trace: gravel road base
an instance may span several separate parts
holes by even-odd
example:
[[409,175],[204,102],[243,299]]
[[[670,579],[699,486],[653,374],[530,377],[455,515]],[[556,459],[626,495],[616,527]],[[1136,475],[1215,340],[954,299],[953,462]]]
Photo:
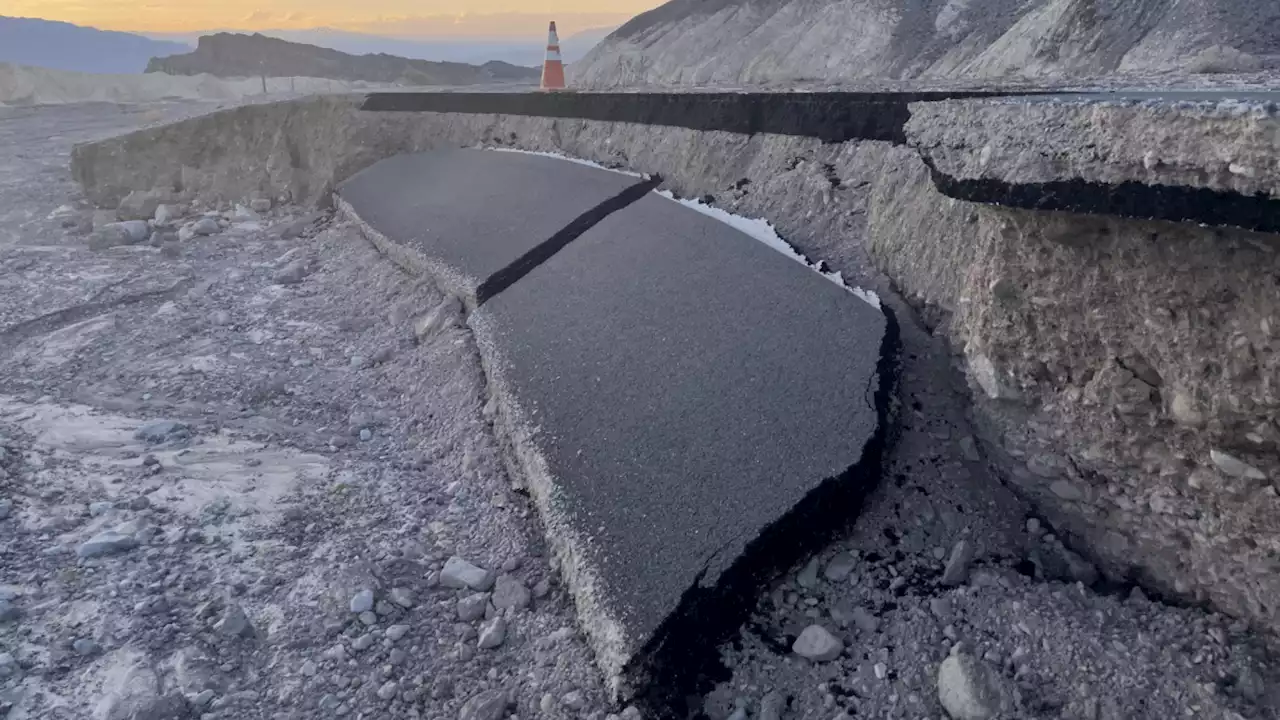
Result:
[[[478,356],[461,318],[447,309],[425,328],[416,321],[447,304],[437,289],[388,263],[349,225],[299,207],[183,208],[173,230],[205,223],[212,234],[123,245],[101,243],[107,217],[82,203],[66,168],[71,143],[210,108],[177,103],[140,109],[101,105],[0,110],[0,538],[0,718],[196,718],[601,718],[624,709],[608,706],[568,601],[545,557],[539,525],[527,498],[512,489],[496,450]],[[755,618],[723,652],[724,673],[706,680],[689,709],[717,720],[790,717],[837,718],[1280,718],[1280,680],[1273,660],[1231,618],[1159,604],[1128,588],[1096,588],[1096,573],[990,474],[967,433],[966,399],[945,347],[898,307],[904,345],[899,412],[903,422],[883,479],[847,536],[761,594]]]

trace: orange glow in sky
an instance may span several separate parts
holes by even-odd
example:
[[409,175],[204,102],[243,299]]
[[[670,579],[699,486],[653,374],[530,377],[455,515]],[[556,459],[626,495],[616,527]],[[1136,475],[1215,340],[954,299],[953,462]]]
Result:
[[210,29],[262,30],[325,27],[403,37],[453,36],[496,37],[522,35],[551,19],[557,19],[565,32],[621,23],[641,12],[661,4],[664,0],[284,0],[0,0],[0,15],[45,18],[105,29],[141,32],[187,32]]

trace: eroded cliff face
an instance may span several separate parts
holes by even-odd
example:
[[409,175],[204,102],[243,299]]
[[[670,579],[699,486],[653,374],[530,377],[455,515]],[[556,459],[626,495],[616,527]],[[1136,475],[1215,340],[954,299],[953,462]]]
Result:
[[[325,203],[334,184],[385,156],[443,146],[499,145],[568,155],[663,176],[666,186],[685,196],[712,196],[716,205],[743,215],[768,218],[787,240],[816,260],[869,284],[868,261],[948,339],[971,379],[975,425],[983,429],[985,455],[1010,485],[1032,500],[1075,549],[1095,561],[1110,582],[1137,582],[1174,600],[1206,603],[1280,639],[1280,281],[1280,235],[1178,222],[1007,208],[945,197],[935,185],[921,153],[980,152],[983,144],[960,137],[945,142],[921,132],[914,148],[875,142],[824,143],[808,138],[711,132],[623,123],[501,115],[360,112],[356,100],[325,98],[238,109],[79,147],[73,165],[91,200],[111,206],[130,190],[157,186],[210,200],[230,201],[264,191],[314,203]],[[1090,177],[1099,181],[1194,179],[1193,165],[1216,168],[1225,158],[1192,142],[1180,145],[1156,130],[1179,123],[1173,110],[1152,110],[1147,138],[1161,137],[1161,163],[1129,163],[1121,174],[1083,144],[1078,151],[1100,163]],[[1090,175],[1069,153],[1047,167],[1019,160],[1036,155],[1033,143],[993,149],[973,173],[1031,183],[1036,168]],[[1224,116],[1216,131],[1236,148],[1267,148],[1257,138],[1275,138],[1272,114]],[[1096,135],[1079,113],[1116,127],[1116,118],[1091,106],[1063,105],[1026,114],[1025,133],[1037,133],[1049,122],[1079,126],[1084,136]],[[948,112],[974,132],[985,132],[974,114],[988,102],[916,107],[916,117],[945,123]],[[1275,166],[1264,152],[1252,178],[1232,180],[1206,171],[1204,181],[1228,191],[1241,181],[1259,192]],[[1003,109],[993,115],[1005,134],[1013,133]],[[958,174],[971,165],[954,156],[947,166]],[[1138,132],[1143,118],[1133,115],[1125,124]]]
[[585,89],[645,85],[761,85],[816,81],[950,80],[1088,78],[1118,73],[1215,72],[1246,73],[1276,66],[1280,49],[1280,6],[1244,0],[909,0],[674,0],[625,24],[570,69],[572,83]]

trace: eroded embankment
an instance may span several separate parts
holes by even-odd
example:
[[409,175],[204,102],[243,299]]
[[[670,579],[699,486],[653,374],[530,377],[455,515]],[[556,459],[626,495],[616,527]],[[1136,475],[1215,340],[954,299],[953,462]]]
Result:
[[[1022,148],[1002,167],[999,142],[984,154],[984,137],[996,131],[965,103],[916,106],[907,136],[917,148],[858,141],[825,144],[815,138],[693,130],[616,122],[490,115],[360,112],[355,100],[321,98],[232,110],[81,147],[73,154],[74,171],[92,201],[111,206],[131,190],[161,186],[208,199],[232,200],[263,192],[325,204],[335,183],[386,156],[437,147],[499,145],[558,153],[660,175],[678,195],[705,197],[738,214],[768,218],[791,243],[832,268],[874,284],[876,267],[949,338],[973,378],[975,419],[985,430],[988,455],[1007,478],[1114,581],[1136,580],[1174,600],[1209,603],[1273,636],[1280,623],[1280,504],[1274,483],[1280,479],[1280,359],[1280,284],[1276,279],[1278,236],[1225,227],[999,207],[947,198],[939,192],[920,153],[955,177],[992,178],[1025,185],[1035,178],[1015,173],[1040,153],[1035,138],[1054,122],[1068,123],[1085,137],[1109,126],[1112,149],[1065,143],[1041,163],[1057,175],[1105,183],[1118,179],[1087,168],[1106,166],[1145,125],[1159,142],[1143,151],[1125,179],[1237,192],[1261,192],[1275,174],[1274,164],[1248,165],[1166,129],[1184,122],[1162,110],[1131,108],[1116,116],[1064,105],[1028,113],[1020,126],[1016,109],[1006,110],[1000,122],[1021,129]],[[1275,148],[1274,120],[1245,114],[1216,126],[1222,137],[1250,137],[1250,147]],[[931,128],[963,115],[970,134],[935,143],[919,125],[928,116]],[[960,150],[974,153],[971,163],[947,159]],[[1214,185],[1220,163],[1233,184]]]

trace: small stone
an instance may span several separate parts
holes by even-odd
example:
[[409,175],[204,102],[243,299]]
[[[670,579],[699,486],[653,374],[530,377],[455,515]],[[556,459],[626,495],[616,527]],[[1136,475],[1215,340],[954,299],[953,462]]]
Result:
[[352,648],[358,651],[363,651],[369,649],[373,644],[375,640],[374,636],[371,634],[365,634],[352,641]]
[[940,620],[947,622],[951,620],[953,612],[951,602],[945,598],[932,598],[929,603],[931,613]]
[[80,545],[77,550],[77,555],[81,558],[91,558],[117,554],[129,551],[137,547],[140,543],[131,535],[124,534],[114,531],[107,531],[97,535],[88,541]]
[[824,662],[833,660],[843,652],[843,643],[824,628],[819,625],[811,625],[802,632],[793,645],[792,649],[795,653],[815,662]]
[[835,582],[841,582],[847,579],[851,575],[853,570],[856,567],[857,561],[849,552],[840,552],[833,557],[828,563],[823,572],[824,576],[829,580]]
[[341,704],[340,700],[333,694],[324,694],[318,702],[319,709],[330,711],[336,710]]
[[386,681],[377,691],[377,696],[383,700],[390,700],[395,697],[399,690],[399,684],[393,681]]
[[416,600],[414,594],[409,590],[405,588],[394,588],[389,595],[390,601],[401,607],[406,609],[414,607]]
[[502,568],[503,572],[508,573],[515,572],[522,565],[521,558],[517,556],[518,557],[510,557],[503,561]]
[[20,668],[16,660],[12,654],[8,652],[0,652],[0,677],[7,677],[18,673]]
[[758,720],[781,720],[783,713],[786,709],[787,705],[786,697],[780,693],[775,691],[767,693],[761,701]]
[[975,439],[971,436],[963,436],[958,442],[962,453],[966,460],[973,462],[980,461],[981,457],[977,449]]
[[103,501],[98,502],[90,503],[88,507],[89,513],[91,517],[98,517],[111,511],[114,510],[114,503]]
[[476,566],[457,556],[452,556],[447,561],[440,575],[440,584],[445,587],[457,589],[469,588],[478,591],[487,591],[492,587],[495,579],[491,573]]
[[256,213],[266,213],[271,210],[273,204],[271,198],[255,198],[250,201],[249,208]]
[[459,720],[502,720],[506,715],[507,709],[510,703],[507,694],[497,690],[483,692],[467,700],[459,711]]
[[492,600],[493,604],[498,610],[517,609],[524,609],[531,603],[531,593],[519,579],[513,576],[504,574],[498,577],[493,593]]
[[73,650],[78,654],[82,656],[88,656],[96,654],[100,649],[99,645],[91,639],[83,638],[74,641],[73,646]]
[[137,511],[144,510],[150,507],[150,500],[147,496],[143,495],[134,498],[129,501],[128,508],[131,510]]
[[358,618],[362,624],[369,626],[373,626],[377,624],[378,618],[374,612],[370,611],[366,611],[359,614]]
[[502,616],[498,616],[483,626],[479,634],[478,645],[479,649],[493,649],[502,645],[505,640],[507,628],[507,624],[505,620]]
[[169,193],[159,190],[135,190],[127,194],[120,202],[116,211],[116,216],[123,221],[145,221],[155,217],[162,203],[169,198]]
[[1266,480],[1266,475],[1260,470],[1227,453],[1216,450],[1211,450],[1210,457],[1214,465],[1224,474],[1241,479],[1258,480]]
[[1003,711],[1009,695],[1003,680],[995,671],[980,660],[963,652],[953,652],[941,665],[938,672],[937,685],[940,702],[953,720],[990,720]]
[[410,629],[409,625],[401,624],[389,626],[385,634],[388,639],[393,642],[399,641],[407,634]]
[[944,569],[941,581],[943,585],[954,586],[963,584],[968,579],[969,567],[974,557],[975,551],[973,543],[965,539],[957,542],[953,547]]
[[0,599],[0,623],[6,623],[18,620],[22,614],[21,609],[11,601],[13,600],[7,599]]
[[367,428],[360,430],[359,436],[361,441],[365,442],[369,442],[373,437],[372,431]]
[[460,620],[464,622],[472,622],[479,619],[485,615],[490,596],[486,593],[478,593],[470,595],[459,600],[457,604],[457,614]]
[[877,663],[872,667],[876,678],[883,681],[887,676],[888,672],[887,664],[880,662],[882,663]]
[[374,592],[370,589],[362,589],[353,596],[349,603],[350,611],[358,614],[371,611],[373,609],[375,602]]
[[134,438],[153,445],[188,439],[193,435],[191,428],[185,424],[171,420],[161,420],[145,424],[134,432]]
[[306,660],[303,664],[300,669],[301,674],[308,677],[312,677],[319,673],[319,666],[312,660]]
[[310,272],[310,267],[309,263],[306,259],[300,258],[294,260],[275,272],[272,279],[275,284],[280,285],[289,285],[301,283]]
[[352,356],[349,361],[350,367],[354,369],[361,369],[368,365],[368,361],[365,356],[357,354]]
[[535,584],[532,591],[535,598],[541,599],[546,597],[550,593],[551,587],[551,581],[549,577],[544,577]]
[[387,601],[381,600],[376,603],[374,611],[378,616],[386,616],[391,614],[396,611],[396,607]]
[[865,633],[873,633],[877,631],[879,627],[880,620],[862,607],[854,607],[849,614],[850,621],[861,631]]
[[0,520],[9,518],[12,514],[13,504],[11,500],[7,499],[0,499]]
[[586,702],[585,698],[581,692],[577,690],[573,690],[564,694],[561,699],[562,705],[571,710],[581,710],[586,706]]
[[192,234],[199,236],[208,236],[216,234],[221,231],[221,226],[214,218],[205,217],[194,222],[190,227]]
[[211,689],[206,689],[191,697],[190,700],[191,704],[197,708],[201,708],[207,706],[212,702],[216,695],[215,691]]
[[254,629],[242,607],[232,602],[227,607],[223,615],[214,626],[214,630],[227,637],[246,637],[254,635]]
[[1060,498],[1069,502],[1076,502],[1084,499],[1084,491],[1082,490],[1069,480],[1055,480],[1049,486],[1049,491]]
[[806,589],[810,589],[817,586],[820,567],[820,563],[819,559],[815,557],[810,560],[801,570],[797,575],[796,581],[799,586]]
[[1026,529],[1028,533],[1034,536],[1039,536],[1041,532],[1042,528],[1040,521],[1036,518],[1032,517],[1027,519],[1026,524]]
[[338,661],[343,661],[346,657],[346,651],[344,646],[340,644],[335,644],[327,649],[322,653],[322,657],[327,660]]

